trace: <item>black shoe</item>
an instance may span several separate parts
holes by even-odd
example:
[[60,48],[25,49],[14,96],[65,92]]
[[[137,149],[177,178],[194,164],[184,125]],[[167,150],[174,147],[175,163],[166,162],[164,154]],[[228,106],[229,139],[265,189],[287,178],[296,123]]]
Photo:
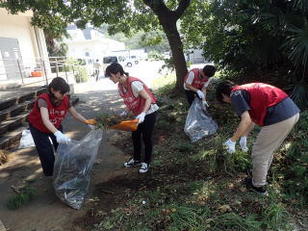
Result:
[[245,178],[243,183],[247,186],[246,187],[248,190],[256,192],[262,195],[266,195],[264,196],[268,195],[268,193],[266,187],[267,186],[263,186],[257,187],[252,184],[252,178]]
[[246,173],[248,177],[248,178],[252,178],[252,169],[248,168],[246,169]]

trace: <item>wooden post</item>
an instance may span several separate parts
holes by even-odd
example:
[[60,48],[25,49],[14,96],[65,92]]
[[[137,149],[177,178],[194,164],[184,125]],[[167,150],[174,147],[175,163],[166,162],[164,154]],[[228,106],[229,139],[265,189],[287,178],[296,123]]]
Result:
[[17,61],[17,63],[20,75],[21,76],[22,84],[24,84],[23,74],[21,69],[21,65],[20,64],[19,59],[15,60]]

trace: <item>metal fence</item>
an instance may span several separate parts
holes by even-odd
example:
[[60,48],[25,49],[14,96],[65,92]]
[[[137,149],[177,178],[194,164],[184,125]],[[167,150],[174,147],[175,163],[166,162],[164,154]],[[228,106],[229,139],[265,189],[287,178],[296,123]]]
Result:
[[37,58],[33,61],[16,59],[0,59],[0,83],[13,82],[22,86],[44,86],[49,84],[52,79],[59,76],[65,78],[68,83],[75,83],[75,72],[82,64],[75,61],[70,60],[65,57],[50,57],[47,59]]

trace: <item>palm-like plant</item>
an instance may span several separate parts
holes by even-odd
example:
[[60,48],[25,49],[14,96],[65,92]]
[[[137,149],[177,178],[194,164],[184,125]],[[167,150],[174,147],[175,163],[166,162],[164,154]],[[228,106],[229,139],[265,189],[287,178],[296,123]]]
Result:
[[308,88],[305,87],[308,83],[308,0],[277,0],[273,1],[263,0],[212,0],[204,19],[205,28],[207,29],[204,34],[205,40],[205,54],[219,63],[224,67],[238,71],[248,70],[250,73],[258,71],[266,72],[277,71],[283,74],[292,85],[293,90],[292,97],[301,108],[308,107]]

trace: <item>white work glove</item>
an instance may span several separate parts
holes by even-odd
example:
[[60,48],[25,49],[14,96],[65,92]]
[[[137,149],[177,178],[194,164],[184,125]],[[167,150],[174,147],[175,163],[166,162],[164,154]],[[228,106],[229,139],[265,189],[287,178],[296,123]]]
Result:
[[70,138],[69,138],[60,131],[56,131],[54,134],[56,137],[56,139],[58,143],[67,144],[72,141],[71,140]]
[[95,130],[96,126],[94,125],[92,125],[88,124],[88,126],[91,130]]
[[235,152],[235,148],[236,142],[231,141],[231,139],[228,139],[224,144],[224,145],[226,148],[228,153],[234,153]]
[[247,152],[248,151],[247,142],[247,136],[242,136],[239,142],[241,148],[243,152]]
[[136,116],[136,119],[140,120],[138,122],[138,124],[139,124],[143,122],[144,122],[144,121],[146,114],[147,113],[144,112],[140,113],[140,114]]
[[120,115],[122,117],[124,117],[128,115],[128,111],[125,110],[121,112]]
[[205,97],[204,93],[200,90],[199,90],[195,93],[197,93],[198,97],[204,100],[205,98]]
[[209,105],[205,99],[202,101],[203,105],[204,106],[209,107]]

